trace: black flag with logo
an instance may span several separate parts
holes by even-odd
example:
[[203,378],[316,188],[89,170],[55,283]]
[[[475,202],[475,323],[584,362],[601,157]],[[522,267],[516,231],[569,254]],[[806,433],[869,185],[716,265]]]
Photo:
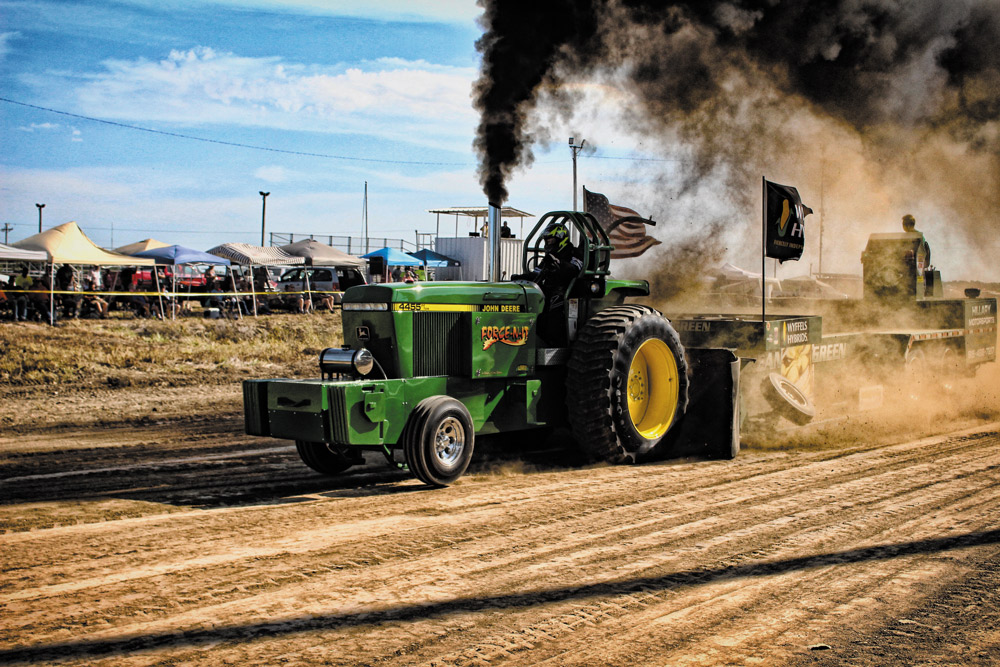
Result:
[[812,213],[812,209],[803,205],[797,189],[765,180],[764,224],[765,228],[765,256],[777,259],[781,262],[800,259],[804,248],[804,228],[805,216]]

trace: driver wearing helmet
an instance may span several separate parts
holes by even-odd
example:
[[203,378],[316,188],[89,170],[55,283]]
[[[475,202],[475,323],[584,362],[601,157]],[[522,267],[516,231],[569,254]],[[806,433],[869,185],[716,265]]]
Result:
[[513,280],[527,280],[537,284],[545,296],[545,308],[538,322],[538,332],[549,345],[565,345],[567,334],[565,320],[565,298],[567,289],[573,279],[579,276],[583,270],[582,249],[575,246],[570,239],[568,226],[559,222],[552,222],[543,230],[542,239],[545,253],[544,257],[530,273],[513,276]]
[[559,222],[552,222],[545,229],[542,236],[545,253],[544,257],[531,273],[514,276],[515,280],[529,280],[539,285],[552,309],[562,303],[566,286],[582,272],[583,265],[580,253],[570,239],[568,226]]

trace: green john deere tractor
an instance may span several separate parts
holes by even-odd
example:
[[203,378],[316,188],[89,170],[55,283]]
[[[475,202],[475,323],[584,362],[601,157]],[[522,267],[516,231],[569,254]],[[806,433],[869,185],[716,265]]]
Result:
[[[352,287],[343,294],[343,348],[328,348],[320,354],[320,379],[275,379],[243,381],[246,433],[294,440],[301,459],[316,471],[334,476],[363,461],[362,451],[378,451],[431,486],[446,486],[461,476],[469,465],[477,436],[567,426],[588,458],[617,463],[687,449],[729,459],[738,450],[737,388],[739,363],[729,350],[702,350],[687,356],[667,318],[649,306],[625,304],[628,298],[649,295],[647,281],[611,279],[609,273],[611,246],[606,232],[589,213],[549,212],[530,230],[521,255],[526,272],[546,259],[541,233],[554,221],[576,231],[583,268],[555,295],[527,279],[504,282],[439,282],[376,284]],[[690,393],[699,416],[686,415]]]

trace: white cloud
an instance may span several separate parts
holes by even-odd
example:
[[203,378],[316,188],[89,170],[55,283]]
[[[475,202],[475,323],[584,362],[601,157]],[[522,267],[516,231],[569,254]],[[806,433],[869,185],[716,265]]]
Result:
[[3,60],[12,50],[10,44],[11,40],[20,37],[20,33],[15,31],[7,32],[0,33],[0,60]]
[[281,183],[287,181],[289,177],[289,171],[285,168],[281,166],[275,166],[263,166],[254,171],[254,176],[259,179],[271,183]]
[[471,84],[477,75],[476,70],[395,59],[377,60],[353,67],[327,68],[286,62],[279,57],[251,58],[200,47],[185,51],[172,51],[164,60],[107,60],[103,72],[82,74],[48,73],[64,81],[27,80],[39,88],[56,89],[75,88],[79,108],[84,114],[135,122],[166,122],[186,124],[228,124],[330,133],[360,134],[454,150],[468,150],[477,116],[471,105]]
[[[459,22],[475,20],[483,11],[471,0],[435,0],[431,2],[413,2],[413,0],[381,0],[377,2],[358,2],[354,0],[256,0],[263,6],[280,6],[300,8],[311,8],[324,13],[331,13],[343,16],[368,17],[386,20],[437,21]],[[242,4],[246,0],[227,0],[235,4]]]
[[69,200],[93,198],[98,193],[101,197],[120,198],[152,194],[152,189],[146,188],[140,192],[134,189],[147,182],[156,183],[155,179],[147,181],[148,175],[136,176],[135,171],[125,168],[75,168],[60,170],[7,168],[0,170],[5,190],[16,192],[31,192],[56,194]]
[[33,132],[36,130],[54,130],[59,128],[61,126],[59,124],[47,123],[33,123],[28,126],[19,126],[17,129],[21,131],[28,132]]
[[[305,14],[419,22],[467,22],[475,20],[483,11],[471,0],[435,0],[431,2],[414,2],[410,0],[379,0],[375,2],[359,2],[355,0],[184,0],[173,3],[186,9],[196,4],[207,6],[235,7],[240,9],[255,8],[273,11],[283,11]],[[131,0],[135,4],[160,8],[171,3],[163,0]]]
[[[22,132],[33,133],[36,131],[53,131],[61,129],[62,125],[55,123],[33,123],[27,126],[18,126],[17,130]],[[71,141],[76,142],[83,142],[82,133],[77,127],[71,127]]]

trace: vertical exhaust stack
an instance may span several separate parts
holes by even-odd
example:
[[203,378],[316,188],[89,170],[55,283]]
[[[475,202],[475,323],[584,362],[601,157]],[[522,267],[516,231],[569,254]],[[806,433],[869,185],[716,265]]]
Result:
[[498,282],[501,280],[500,244],[499,238],[500,234],[501,206],[492,202],[488,202],[488,214],[487,218],[488,222],[488,250],[487,277],[489,281]]

